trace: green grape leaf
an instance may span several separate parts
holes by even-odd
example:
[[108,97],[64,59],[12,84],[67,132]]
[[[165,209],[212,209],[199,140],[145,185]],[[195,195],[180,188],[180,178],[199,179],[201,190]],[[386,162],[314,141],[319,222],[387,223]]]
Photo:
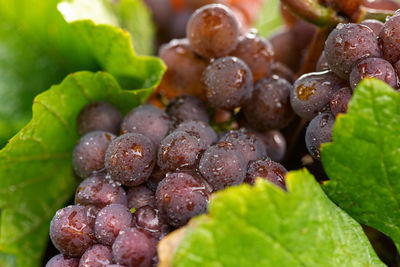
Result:
[[49,222],[54,215],[56,210],[64,206],[67,201],[73,194],[76,183],[72,171],[72,151],[79,138],[76,126],[76,118],[81,109],[88,103],[101,100],[112,103],[124,114],[136,106],[144,102],[152,91],[151,89],[133,90],[121,90],[116,80],[109,74],[102,72],[95,73],[87,72],[79,72],[70,75],[60,84],[52,87],[34,99],[32,120],[0,151],[0,207],[1,211],[0,226],[0,260],[1,266],[39,266],[41,257],[48,241],[48,232]]
[[393,239],[398,249],[400,248],[400,136],[400,95],[388,85],[381,81],[374,79],[365,79],[357,87],[350,103],[348,114],[338,116],[333,129],[333,142],[322,145],[322,162],[330,180],[325,184],[324,188],[330,198],[359,222],[378,229]]
[[[40,1],[26,0],[11,1],[5,0],[0,0],[0,147],[4,145],[5,141],[25,125],[31,117],[31,104],[35,96],[45,88],[49,88],[53,84],[58,83],[69,73],[81,70],[104,70],[114,75],[124,89],[133,89],[155,87],[163,74],[165,67],[161,60],[154,57],[136,55],[133,49],[131,36],[139,35],[133,39],[144,52],[143,47],[151,48],[153,44],[153,35],[152,24],[149,13],[140,0],[122,0],[120,5],[124,4],[125,11],[134,14],[141,12],[141,16],[124,19],[116,12],[109,11],[118,8],[117,4],[103,7],[102,11],[96,12],[99,8],[84,10],[82,6],[80,11],[84,16],[77,14],[77,8],[70,7],[69,20],[85,18],[90,18],[96,22],[90,20],[67,22],[57,9],[65,10],[59,0],[44,0]],[[130,32],[111,25],[100,25],[97,23],[109,23],[119,25],[123,22]],[[102,6],[97,1],[93,1],[95,7]],[[147,26],[132,28],[131,24]],[[75,0],[75,2],[87,2],[82,0]]]
[[253,26],[256,28],[261,36],[268,37],[280,26],[283,24],[283,20],[282,15],[280,11],[280,0],[263,0],[263,5],[259,15]]
[[348,215],[330,201],[312,175],[305,170],[301,170],[288,173],[287,178],[288,193],[273,184],[260,179],[254,187],[244,185],[230,188],[216,194],[209,205],[209,214],[195,218],[189,224],[175,250],[169,253],[174,255],[170,265],[163,260],[163,249],[167,249],[168,238],[159,245],[161,266],[250,266],[308,266],[384,266],[377,257],[360,225]]

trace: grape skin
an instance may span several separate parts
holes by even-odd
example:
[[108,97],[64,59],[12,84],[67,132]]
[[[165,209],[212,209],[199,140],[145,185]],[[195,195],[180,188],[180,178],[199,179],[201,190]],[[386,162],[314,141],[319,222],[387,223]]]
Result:
[[294,113],[290,103],[290,94],[293,90],[291,84],[285,80],[276,77],[266,79],[262,79],[255,85],[252,97],[243,107],[243,111],[246,118],[250,125],[254,128],[262,131],[274,129],[282,129],[288,125],[294,117]]
[[220,57],[229,54],[237,45],[240,32],[239,22],[230,9],[223,5],[217,4],[210,4],[196,10],[192,15],[187,24],[186,31],[186,35],[194,52],[203,57],[210,58]]
[[183,131],[195,136],[199,139],[202,144],[203,148],[205,149],[209,146],[217,141],[217,135],[215,131],[208,125],[200,121],[186,121],[181,123],[180,123],[174,131]]
[[309,152],[314,159],[319,160],[320,158],[320,146],[322,143],[331,142],[332,140],[332,128],[335,121],[335,117],[330,113],[321,113],[312,120],[308,126],[306,131],[305,138],[306,146]]
[[291,83],[295,82],[294,81],[294,76],[295,76],[292,70],[290,69],[285,65],[279,62],[275,62],[272,66],[272,71],[271,69],[272,75],[273,76],[277,76],[286,80]]
[[112,141],[107,150],[105,157],[105,166],[108,173],[114,181],[118,182],[126,186],[136,186],[145,182],[151,174],[155,164],[156,154],[155,148],[151,140],[147,137],[141,134],[135,133],[127,133],[118,137]]
[[282,161],[285,155],[286,151],[287,143],[286,145],[286,140],[282,133],[276,130],[274,130],[263,132],[258,132],[254,130],[250,129],[250,131],[253,131],[256,136],[262,140],[265,146],[266,150],[266,155],[272,160],[278,162]]
[[147,205],[152,206],[154,206],[154,192],[149,189],[144,185],[139,185],[141,186],[134,187],[130,187],[127,191],[128,205],[127,205],[129,209],[133,208],[138,209],[142,207]]
[[134,224],[137,228],[145,230],[149,232],[156,238],[159,240],[167,234],[169,233],[170,229],[169,227],[160,215],[158,210],[150,206],[143,206],[135,211],[133,220]]
[[202,80],[207,99],[210,105],[217,108],[231,110],[240,106],[250,99],[253,89],[253,80],[251,71],[247,65],[240,59],[235,57],[224,57],[214,60],[205,70],[202,76]]
[[382,44],[383,58],[393,64],[400,60],[400,26],[399,28],[400,22],[400,12],[396,12],[396,14],[391,17],[385,22],[382,30],[379,35]]
[[[177,119],[178,121],[195,120],[201,121],[208,124],[209,122],[209,116],[206,105],[202,100],[194,96],[188,95],[181,95],[173,99],[172,99],[167,108],[167,113],[172,117]],[[190,77],[192,79],[194,78]]]
[[113,261],[111,248],[107,246],[97,244],[86,250],[86,251],[82,256],[79,262],[79,267],[103,267],[112,263]]
[[83,178],[87,177],[94,172],[104,170],[104,158],[107,148],[110,143],[115,137],[114,135],[108,132],[100,131],[95,131],[87,134],[82,137],[79,142],[75,147],[73,153],[73,164],[75,172],[79,177]]
[[263,178],[273,183],[283,189],[286,189],[285,182],[284,178],[287,172],[287,170],[280,164],[269,159],[264,160],[260,160],[251,162],[248,167],[245,182],[251,185],[254,185],[256,178],[259,177]]
[[96,218],[94,230],[97,239],[101,244],[111,246],[114,242],[116,238],[120,231],[131,226],[132,219],[132,215],[130,210],[125,206],[118,204],[110,204],[99,211],[99,212]]
[[66,207],[57,211],[50,224],[50,237],[55,247],[62,253],[71,257],[79,257],[91,246],[95,243],[95,239],[93,225],[87,215],[86,209],[82,206],[75,205]]
[[168,224],[174,227],[179,227],[187,223],[189,219],[195,216],[206,212],[208,203],[208,194],[206,186],[202,182],[188,173],[180,172],[178,173],[168,173],[165,179],[160,182],[155,195],[156,197],[156,205],[162,216]]
[[333,96],[330,102],[330,106],[332,114],[336,117],[339,113],[345,113],[347,112],[348,104],[351,99],[352,95],[352,91],[349,87],[345,87],[336,92]]
[[360,22],[360,24],[367,26],[375,33],[378,37],[384,25],[382,22],[374,19],[368,19]]
[[316,71],[318,72],[327,71],[325,70],[330,70],[329,65],[326,59],[325,53],[323,52],[322,52],[318,60],[316,67]]
[[326,41],[324,52],[330,68],[334,73],[343,79],[348,79],[352,68],[359,60],[370,57],[381,57],[381,52],[377,37],[369,27],[359,24],[350,23],[346,24],[338,24],[336,28],[330,33]]
[[114,106],[109,103],[105,102],[94,102],[85,106],[80,112],[77,119],[77,125],[78,131],[81,136],[87,133],[94,131],[103,131],[110,132],[114,134],[119,134],[120,126],[122,118],[121,114]]
[[79,265],[79,258],[72,258],[62,254],[58,254],[50,259],[46,264],[45,267],[78,267]]

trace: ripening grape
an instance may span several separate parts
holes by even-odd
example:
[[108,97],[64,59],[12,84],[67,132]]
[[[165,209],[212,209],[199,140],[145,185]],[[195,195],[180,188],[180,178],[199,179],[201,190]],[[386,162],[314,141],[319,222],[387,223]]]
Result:
[[149,189],[144,185],[139,185],[141,186],[131,187],[127,190],[128,206],[129,209],[133,208],[137,209],[147,205],[152,206],[154,206],[154,192]]
[[156,148],[157,148],[162,139],[166,136],[169,130],[171,123],[169,116],[163,111],[153,105],[145,104],[134,109],[129,113],[127,114],[122,123],[121,129],[123,133],[138,133],[150,138]]
[[381,21],[373,19],[368,19],[360,22],[360,24],[367,26],[374,32],[376,36],[380,36],[379,35],[384,25]]
[[397,86],[397,77],[396,72],[392,65],[387,61],[383,59],[379,58],[367,58],[359,62],[354,66],[350,75],[350,87],[354,90],[360,81],[365,78],[376,78],[381,80],[385,82],[394,88],[398,87]]
[[50,238],[56,248],[65,255],[72,257],[79,257],[90,247],[95,243],[95,238],[93,225],[87,215],[87,211],[84,206],[74,205],[63,208],[57,211],[50,224]]
[[252,72],[254,82],[255,82],[262,78],[267,77],[271,74],[272,65],[274,60],[274,55],[273,48],[270,42],[254,33],[250,32],[244,36],[240,37],[236,49],[229,55],[237,57],[243,60],[248,66]]
[[256,178],[260,177],[265,179],[284,189],[285,189],[285,180],[284,178],[287,172],[287,170],[280,164],[269,159],[264,160],[260,160],[251,162],[248,167],[245,182],[251,185],[254,185]]
[[97,244],[86,250],[86,251],[82,256],[79,262],[79,267],[103,267],[105,266],[113,263],[112,251],[110,247],[102,245]]
[[303,75],[295,82],[290,96],[290,100],[293,110],[301,117],[305,119],[310,120],[320,113],[326,110],[333,95],[336,92],[340,89],[346,86],[346,83],[330,71],[326,71],[322,72],[314,72]]
[[384,25],[382,30],[379,35],[382,44],[383,58],[393,64],[400,60],[400,26],[399,28],[400,22],[400,12],[396,12],[396,14],[388,18]]
[[95,224],[94,230],[96,238],[101,244],[111,246],[114,242],[115,239],[121,230],[127,228],[131,226],[132,219],[132,215],[130,210],[126,206],[119,204],[110,204],[99,211],[96,219]]
[[350,23],[346,24],[338,24],[334,30],[329,35],[326,41],[324,52],[330,68],[335,74],[344,79],[348,80],[352,67],[360,60],[370,57],[381,57],[381,52],[377,37],[369,27],[359,24]]
[[286,145],[286,140],[282,133],[276,130],[270,130],[272,131],[260,132],[254,132],[255,135],[262,140],[264,144],[266,149],[267,155],[271,160],[279,162],[282,161],[285,155],[286,151],[287,143]]
[[326,59],[325,53],[323,52],[322,52],[318,60],[316,67],[316,71],[318,72],[327,71],[325,70],[330,70],[328,63]]
[[110,204],[118,204],[127,205],[127,197],[125,191],[122,187],[118,185],[110,179],[106,178],[105,173],[97,173],[99,174],[94,174],[84,180],[77,188],[75,196],[75,204],[88,205],[93,205],[99,208],[102,208]]
[[247,65],[240,59],[235,57],[223,57],[215,60],[207,67],[203,73],[202,78],[207,99],[210,105],[217,108],[226,109],[230,110],[240,106],[250,99],[253,89],[253,80],[251,71]]
[[73,164],[75,172],[79,177],[83,178],[87,177],[94,172],[100,171],[104,169],[104,159],[107,148],[111,142],[115,137],[114,135],[108,132],[100,131],[95,131],[87,134],[82,137],[79,142],[74,149],[73,154]]
[[162,180],[159,185],[156,192],[156,206],[167,223],[174,227],[179,227],[187,223],[189,219],[195,216],[206,212],[208,203],[208,192],[206,187],[203,182],[202,182],[188,173],[181,172],[177,173],[168,173],[165,179]]
[[351,99],[352,95],[352,91],[349,87],[345,87],[336,92],[332,97],[331,101],[330,102],[330,108],[333,115],[336,116],[340,113],[345,113],[347,112],[348,104]]
[[147,137],[141,134],[135,133],[127,133],[118,137],[112,141],[107,150],[105,157],[105,166],[108,173],[114,181],[118,182],[126,186],[136,186],[145,182],[151,174],[155,164],[156,156],[156,150],[151,140]]
[[285,65],[279,62],[275,62],[272,66],[271,72],[272,72],[271,74],[280,77],[278,78],[282,78],[292,83],[294,82],[294,76],[295,76],[292,70],[290,69]]
[[373,9],[382,10],[396,11],[396,10],[400,9],[400,3],[396,0],[361,0],[361,4],[366,7]]
[[62,254],[58,254],[50,259],[46,264],[45,267],[78,267],[79,265],[79,258],[73,258]]
[[294,113],[290,103],[290,95],[293,86],[285,80],[277,77],[270,78],[262,79],[255,84],[253,94],[251,98],[243,107],[243,111],[246,118],[251,127],[262,131],[274,129],[280,129],[286,127],[294,117]]
[[208,148],[204,153],[200,160],[199,169],[200,173],[213,188],[215,190],[220,190],[228,186],[237,185],[241,184],[245,178],[247,162],[240,149],[228,142],[224,141]]
[[[194,96],[190,95],[181,95],[173,99],[172,99],[167,108],[167,112],[170,117],[175,118],[179,121],[192,120],[202,121],[208,124],[209,122],[209,116],[206,105],[202,100]],[[192,79],[194,77],[189,77]]]
[[174,131],[183,131],[195,136],[200,140],[204,149],[206,148],[217,141],[217,135],[215,131],[208,125],[200,121],[186,121],[179,124]]
[[223,5],[217,4],[210,4],[196,10],[192,15],[187,24],[186,33],[187,37],[194,52],[203,57],[208,58],[212,58],[224,56],[234,50],[238,42],[238,38],[240,33],[240,27],[239,22],[234,14],[230,9]]
[[314,159],[319,160],[320,158],[320,146],[322,143],[331,142],[332,140],[332,128],[335,121],[335,117],[330,113],[321,113],[312,120],[308,126],[306,131],[305,138],[306,146],[309,152]]
[[121,114],[114,106],[109,103],[103,102],[94,102],[85,106],[80,112],[77,119],[77,123],[78,131],[81,136],[89,132],[94,131],[103,131],[110,132],[114,134],[119,134],[120,126],[122,118]]
[[150,206],[143,206],[135,211],[133,221],[135,227],[145,230],[151,233],[155,238],[159,239],[166,235],[170,231],[170,227],[166,223],[160,215],[158,210]]

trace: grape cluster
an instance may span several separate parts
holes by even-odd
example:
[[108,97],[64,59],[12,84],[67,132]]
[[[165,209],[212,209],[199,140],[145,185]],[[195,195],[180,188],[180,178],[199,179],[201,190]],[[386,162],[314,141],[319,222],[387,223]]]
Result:
[[[269,150],[275,158],[282,158],[282,138],[280,133],[271,131],[265,134],[246,128],[225,132],[218,135],[209,124],[210,116],[206,103],[195,96],[181,95],[170,101],[165,112],[157,107],[147,104],[135,108],[123,118],[116,108],[108,103],[98,102],[87,105],[78,116],[78,130],[83,133],[73,153],[73,164],[76,175],[82,179],[75,193],[75,204],[59,210],[52,219],[50,227],[50,237],[54,245],[61,253],[50,260],[46,266],[111,266],[116,263],[120,266],[155,266],[157,262],[157,243],[172,230],[185,225],[191,217],[207,212],[210,193],[230,186],[245,183],[253,185],[256,177],[263,177],[285,190],[284,176],[287,170],[282,166],[268,157]],[[114,135],[108,129],[120,129],[120,136]],[[86,125],[90,125],[91,131],[85,132]],[[101,122],[104,118],[107,123],[107,129]]]

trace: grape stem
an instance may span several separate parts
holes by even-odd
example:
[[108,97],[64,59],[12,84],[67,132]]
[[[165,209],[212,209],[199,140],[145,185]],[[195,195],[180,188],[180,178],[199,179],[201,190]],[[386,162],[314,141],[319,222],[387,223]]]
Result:
[[319,27],[330,27],[335,25],[341,22],[345,22],[344,18],[340,17],[336,13],[334,9],[327,7],[322,6],[324,5],[319,4],[317,0],[281,0],[282,3],[294,14],[306,21],[310,23],[314,24]]
[[395,12],[396,11],[388,10],[379,10],[368,8],[364,6],[360,6],[359,10],[356,15],[355,13],[355,17],[353,20],[357,23],[367,19],[375,19],[384,22],[388,16],[393,16]]

